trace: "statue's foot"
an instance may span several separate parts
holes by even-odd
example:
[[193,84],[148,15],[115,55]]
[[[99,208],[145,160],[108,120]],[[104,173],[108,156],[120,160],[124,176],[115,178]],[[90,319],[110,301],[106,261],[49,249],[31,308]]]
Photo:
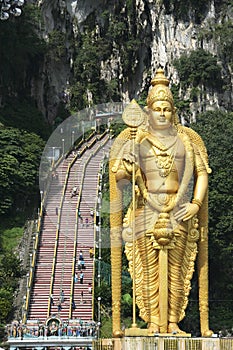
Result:
[[120,330],[115,330],[113,333],[113,338],[122,338],[124,336],[124,332]]
[[208,329],[203,332],[202,333],[202,337],[211,337],[213,335],[213,331]]
[[148,335],[153,335],[159,333],[159,326],[156,324],[152,322],[150,323],[148,323]]
[[185,334],[187,333],[183,331],[178,327],[177,323],[169,323],[168,328],[168,333],[179,334]]

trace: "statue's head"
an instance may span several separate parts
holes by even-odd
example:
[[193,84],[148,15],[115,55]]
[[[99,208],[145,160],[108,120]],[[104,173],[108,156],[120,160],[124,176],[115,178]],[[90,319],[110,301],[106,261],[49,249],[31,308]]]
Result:
[[150,109],[152,112],[154,109],[155,103],[156,105],[160,102],[166,102],[170,104],[170,109],[171,107],[173,117],[172,118],[172,124],[176,124],[178,123],[178,119],[176,113],[176,109],[174,105],[174,102],[172,93],[169,87],[169,80],[165,77],[163,69],[159,68],[156,73],[155,77],[153,78],[151,82],[152,88],[149,90],[147,100],[146,99],[147,105],[146,109],[149,113]]

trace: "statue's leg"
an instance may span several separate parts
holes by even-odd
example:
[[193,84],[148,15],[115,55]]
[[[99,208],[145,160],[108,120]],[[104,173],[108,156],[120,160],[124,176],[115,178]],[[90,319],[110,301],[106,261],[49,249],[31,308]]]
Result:
[[145,312],[147,316],[149,333],[155,333],[159,332],[159,302],[158,287],[159,289],[158,280],[158,251],[152,248],[152,244],[149,238],[144,235],[137,238],[137,244],[141,260],[143,273],[142,281],[141,285],[142,291],[142,295]]
[[169,250],[168,267],[169,302],[168,313],[168,322],[169,320],[168,332],[175,332],[179,333],[183,332],[179,329],[178,324],[185,316],[185,310],[187,306],[189,293],[191,288],[191,279],[193,275],[194,267],[194,263],[196,256],[197,250],[197,246],[196,242],[192,242],[188,241],[187,228],[187,224],[181,224],[177,232],[179,235],[176,240],[175,248]]

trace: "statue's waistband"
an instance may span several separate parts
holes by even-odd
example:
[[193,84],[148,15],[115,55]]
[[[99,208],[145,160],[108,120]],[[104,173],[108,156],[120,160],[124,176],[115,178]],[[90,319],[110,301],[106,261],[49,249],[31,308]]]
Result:
[[177,194],[176,193],[172,194],[166,193],[158,193],[146,192],[148,193],[144,193],[144,198],[149,205],[150,206],[159,212],[165,211],[163,212],[168,212],[174,208],[174,206],[176,199]]
[[167,193],[158,193],[148,192],[148,196],[154,201],[156,201],[158,205],[166,205],[170,203],[170,202],[176,198],[176,193],[171,193],[173,194]]

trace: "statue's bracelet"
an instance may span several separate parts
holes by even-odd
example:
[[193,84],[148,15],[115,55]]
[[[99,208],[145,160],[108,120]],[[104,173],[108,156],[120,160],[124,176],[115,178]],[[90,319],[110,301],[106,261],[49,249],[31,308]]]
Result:
[[200,208],[202,205],[202,201],[201,201],[198,199],[194,198],[193,200],[192,198],[192,203],[195,204],[197,204]]

